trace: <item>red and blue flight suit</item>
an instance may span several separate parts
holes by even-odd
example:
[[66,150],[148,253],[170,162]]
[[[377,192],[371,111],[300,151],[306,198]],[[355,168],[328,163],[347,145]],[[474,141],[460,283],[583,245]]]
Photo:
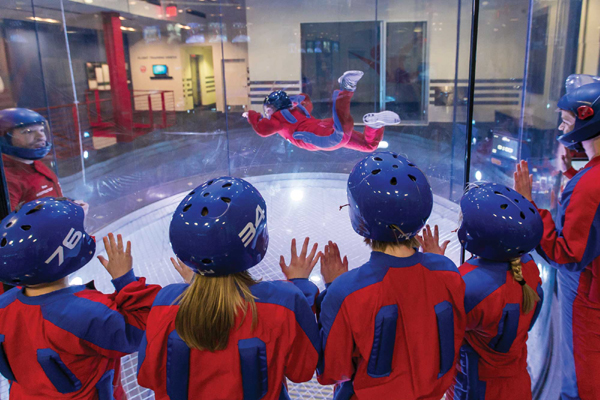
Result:
[[[566,184],[560,199],[556,222],[548,210],[539,210],[543,220],[544,232],[538,251],[558,272],[558,291],[561,314],[561,334],[560,347],[562,380],[561,399],[574,399],[595,400],[600,398],[600,386],[597,379],[600,374],[600,172],[600,157],[595,156]],[[581,151],[583,147],[580,143],[600,136],[600,81],[573,88],[558,103],[559,109],[573,112],[576,118],[573,130],[560,136],[558,140],[570,149]]]
[[[140,349],[138,379],[139,385],[153,389],[157,400],[211,399],[246,400],[252,399],[275,400],[289,399],[285,378],[295,382],[307,382],[313,377],[320,353],[320,341],[317,323],[312,307],[318,294],[318,288],[306,278],[292,281],[257,282],[249,287],[256,303],[257,325],[252,329],[252,311],[239,312],[225,349],[213,352],[189,348],[175,330],[175,321],[179,308],[177,301],[187,288],[187,284],[168,285],[158,294],[150,313],[147,331]],[[246,181],[237,178],[223,177],[205,183],[184,198],[176,210],[170,226],[170,241],[178,258],[195,271],[209,278],[242,272],[261,262],[267,251],[268,241],[266,204],[258,191]],[[190,207],[207,213],[186,212]],[[229,198],[225,204],[221,198]]]
[[[455,378],[454,366],[464,335],[466,320],[464,308],[465,285],[456,267],[451,260],[441,255],[416,252],[408,257],[396,257],[374,250],[368,263],[337,277],[317,299],[320,306],[319,321],[324,352],[318,366],[318,379],[321,384],[337,384],[334,399],[421,399],[440,400]],[[395,244],[398,240],[412,238],[421,230],[432,210],[433,201],[431,189],[424,174],[413,164],[395,153],[377,152],[357,164],[350,175],[348,183],[349,212],[353,227],[358,234],[369,239]]]
[[[81,286],[69,286],[42,295],[28,296],[25,288],[14,288],[0,296],[0,373],[10,381],[10,400],[53,399],[119,400],[126,398],[120,380],[120,357],[137,351],[142,338],[151,304],[160,290],[159,286],[145,284],[145,278],[138,278],[130,271],[112,281],[116,291],[109,295]],[[0,233],[5,240],[0,245],[0,280],[6,283],[30,286],[58,281],[85,265],[95,254],[95,241],[83,229],[84,212],[82,208],[68,200],[46,198],[24,204],[21,209],[10,214],[1,222]]]
[[[458,269],[466,282],[465,307],[467,314],[467,324],[464,344],[461,348],[458,370],[457,382],[447,393],[446,399],[470,399],[469,394],[477,386],[478,399],[503,399],[528,400],[532,398],[530,377],[527,371],[527,345],[528,331],[533,327],[543,303],[538,301],[535,311],[527,314],[520,313],[520,305],[522,301],[522,288],[513,278],[510,268],[506,262],[497,262],[474,257]],[[541,282],[538,268],[531,255],[522,257],[524,279],[533,287],[537,287],[538,295],[542,295]]]
[[[323,119],[316,119],[311,116],[313,106],[309,96],[303,93],[297,96],[297,105],[293,108],[291,102],[284,108],[278,110],[269,118],[265,118],[259,113],[252,110],[248,111],[248,120],[257,134],[263,137],[267,137],[277,133],[299,148],[314,151],[331,151],[343,148],[347,148],[364,152],[371,152],[376,150],[384,134],[384,128],[375,129],[365,124],[364,133],[354,130],[354,121],[350,111],[350,105],[354,92],[346,90],[341,91],[336,90],[333,95],[333,118]],[[270,95],[288,96],[283,92],[279,91]]]
[[[460,358],[456,366],[457,372],[456,383],[447,391],[446,398],[450,400],[498,400],[503,399],[532,400],[531,381],[527,368],[527,344],[528,332],[533,326],[541,310],[543,295],[539,270],[534,260],[528,253],[539,244],[543,230],[541,218],[532,204],[515,191],[502,185],[490,183],[477,183],[472,186],[460,201],[462,220],[458,235],[461,244],[475,257],[463,264],[459,269],[466,285],[465,308],[467,315],[467,325],[464,343],[460,350]],[[525,313],[522,306],[524,299],[524,285],[528,285],[540,298],[533,309]]]

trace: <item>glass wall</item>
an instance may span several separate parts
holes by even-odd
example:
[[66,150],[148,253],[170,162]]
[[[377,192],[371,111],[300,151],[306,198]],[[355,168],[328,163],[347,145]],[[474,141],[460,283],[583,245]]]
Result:
[[[333,126],[339,77],[347,70],[364,71],[347,111],[360,138],[366,128],[362,116],[387,110],[398,113],[402,123],[387,127],[378,148],[405,154],[428,175],[436,198],[431,223],[440,224],[443,239],[452,239],[448,255],[458,264],[462,256],[454,230],[458,223],[457,203],[465,186],[465,166],[469,166],[469,181],[486,180],[511,185],[516,160],[528,159],[533,167],[536,202],[543,207],[554,207],[562,182],[558,167],[556,102],[564,92],[564,79],[571,73],[600,74],[599,18],[600,0],[478,1],[476,53],[471,55],[473,0],[312,0],[284,2],[269,0],[31,0],[11,0],[3,2],[0,25],[0,108],[29,107],[48,119],[47,135],[54,146],[43,160],[27,165],[42,181],[11,190],[11,206],[47,194],[64,195],[90,205],[85,219],[88,231],[100,237],[108,232],[121,232],[133,241],[136,273],[163,285],[179,281],[169,262],[168,226],[171,214],[184,194],[209,178],[226,175],[248,178],[266,197],[272,235],[268,257],[252,273],[267,280],[283,278],[278,266],[279,254],[287,255],[290,238],[309,235],[320,243],[335,239],[356,268],[369,256],[338,207],[345,203],[345,184],[350,168],[367,153],[347,148],[307,151],[278,134],[263,137],[255,132],[244,115],[263,112],[263,100],[271,91],[282,90],[312,105],[311,117]],[[551,301],[546,302],[545,316],[532,335],[542,346],[530,356],[536,398],[549,398],[555,366],[553,356]],[[152,398],[152,393],[137,386],[135,376],[136,355],[123,359],[123,383],[130,399]],[[72,276],[73,283],[94,280],[99,290],[110,291],[110,279],[96,260]],[[290,392],[304,399],[331,394],[331,388],[311,383],[290,386]],[[9,185],[23,181],[23,165],[4,156],[6,175]],[[540,261],[546,288],[552,293],[553,273]],[[473,105],[473,121],[467,121],[468,106]],[[322,288],[317,269],[311,279]],[[472,155],[465,159],[467,141]],[[468,73],[476,58],[474,76]]]

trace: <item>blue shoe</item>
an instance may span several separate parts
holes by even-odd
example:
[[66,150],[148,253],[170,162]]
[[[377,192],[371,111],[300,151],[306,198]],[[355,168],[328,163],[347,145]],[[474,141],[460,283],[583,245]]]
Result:
[[358,82],[363,76],[365,72],[359,71],[347,71],[340,77],[339,77],[338,81],[341,90],[354,92],[356,90],[356,86]]
[[377,113],[370,113],[363,116],[363,122],[368,126],[374,129],[378,129],[382,127],[392,125],[396,125],[400,124],[401,120],[399,116],[395,113],[391,111],[384,111]]

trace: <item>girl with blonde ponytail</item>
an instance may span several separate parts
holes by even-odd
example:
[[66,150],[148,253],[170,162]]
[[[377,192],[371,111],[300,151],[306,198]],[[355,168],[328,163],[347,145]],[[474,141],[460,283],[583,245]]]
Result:
[[[527,345],[528,332],[535,322],[541,307],[543,295],[538,267],[529,254],[540,242],[543,231],[542,221],[534,205],[512,189],[498,184],[478,183],[470,186],[460,202],[462,218],[458,232],[459,241],[474,257],[458,268],[466,284],[465,309],[467,313],[467,329],[459,357],[456,381],[445,394],[448,400],[486,399],[532,400],[531,383],[527,368]],[[425,251],[443,253],[438,245],[437,227],[433,236],[430,229],[424,230],[421,242]]]
[[179,205],[170,224],[170,241],[177,258],[171,261],[187,283],[167,286],[158,294],[148,317],[148,328],[140,349],[138,382],[142,386],[153,389],[157,400],[210,399],[259,399],[270,400],[289,399],[286,388],[286,378],[296,382],[304,382],[311,379],[317,364],[320,347],[318,327],[312,308],[319,289],[307,279],[318,259],[316,243],[308,255],[308,237],[300,255],[296,254],[295,241],[292,242],[292,260],[289,266],[282,260],[281,267],[289,281],[259,282],[247,270],[263,260],[268,247],[267,211],[264,199],[254,187],[242,179],[223,177],[209,181],[192,191]]

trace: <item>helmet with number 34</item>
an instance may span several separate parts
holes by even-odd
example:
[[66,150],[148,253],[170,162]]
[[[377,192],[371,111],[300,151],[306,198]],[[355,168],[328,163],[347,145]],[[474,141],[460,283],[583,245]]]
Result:
[[206,182],[189,193],[178,206],[171,221],[169,234],[172,248],[177,257],[197,273],[208,276],[220,276],[244,271],[261,262],[267,251],[269,237],[267,227],[267,210],[265,201],[257,189],[245,180],[231,177],[220,177]]

